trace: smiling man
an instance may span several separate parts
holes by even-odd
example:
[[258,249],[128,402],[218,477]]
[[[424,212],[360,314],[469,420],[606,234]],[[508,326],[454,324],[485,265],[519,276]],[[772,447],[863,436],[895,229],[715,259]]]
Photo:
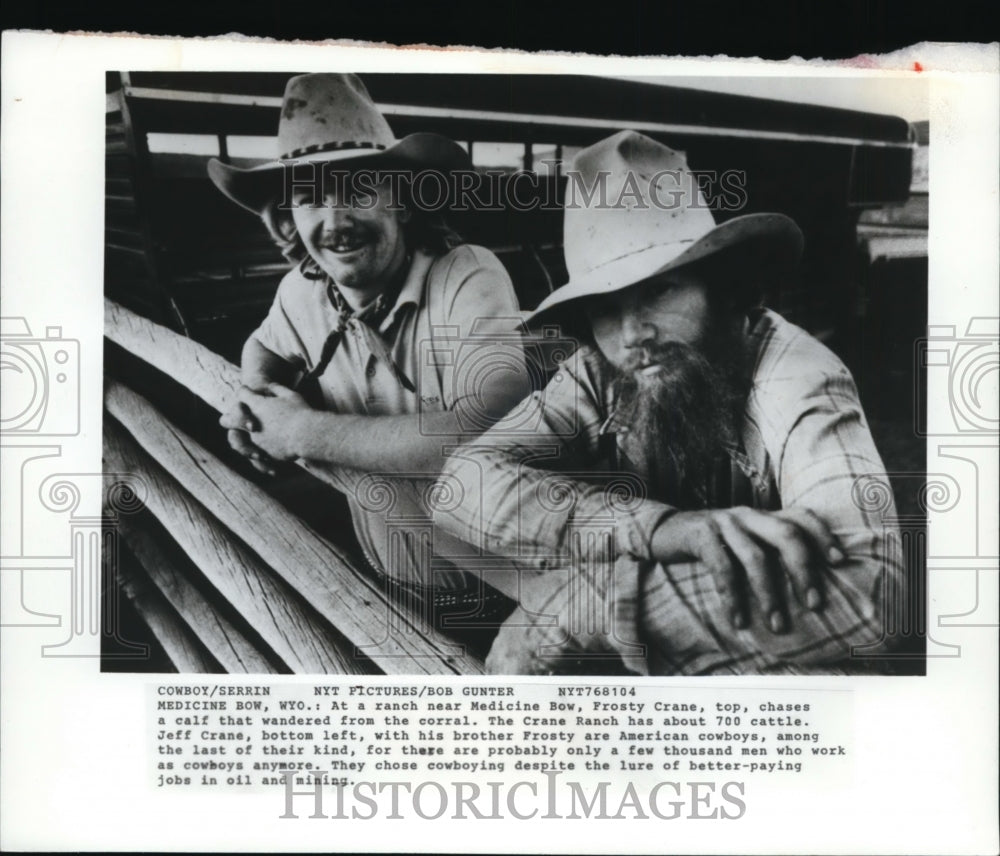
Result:
[[[437,524],[487,550],[538,560],[550,570],[523,583],[520,608],[509,618],[492,647],[487,666],[496,673],[548,673],[607,670],[610,660],[633,671],[660,674],[833,671],[857,667],[855,645],[871,653],[882,640],[886,592],[900,591],[899,535],[857,501],[859,487],[890,490],[848,370],[824,345],[760,304],[764,287],[792,268],[802,250],[802,234],[793,221],[779,214],[744,215],[716,226],[682,155],[641,134],[626,130],[579,153],[573,176],[588,188],[587,201],[565,210],[564,247],[570,281],[547,298],[533,314],[534,323],[557,321],[576,330],[583,343],[533,402],[539,429],[514,441],[504,420],[454,455],[443,472],[476,500],[437,513]],[[632,496],[621,496],[622,484],[633,485]]]
[[[445,607],[486,618],[495,610],[509,610],[511,603],[441,556],[468,553],[466,546],[440,532],[427,541],[434,482],[443,464],[443,450],[503,415],[528,392],[527,374],[517,333],[518,308],[511,281],[495,255],[480,247],[461,244],[437,213],[423,210],[413,195],[413,177],[434,170],[443,180],[471,164],[459,145],[435,134],[413,134],[397,141],[360,80],[352,75],[312,74],[295,77],[287,83],[278,134],[280,160],[245,170],[213,160],[208,171],[221,192],[260,216],[287,257],[297,263],[281,282],[269,314],[243,347],[241,403],[221,418],[232,446],[264,472],[274,473],[275,460],[305,459],[325,464],[348,498],[358,539],[373,569],[395,593],[433,611],[437,622]],[[503,371],[475,374],[498,350],[503,351]]]

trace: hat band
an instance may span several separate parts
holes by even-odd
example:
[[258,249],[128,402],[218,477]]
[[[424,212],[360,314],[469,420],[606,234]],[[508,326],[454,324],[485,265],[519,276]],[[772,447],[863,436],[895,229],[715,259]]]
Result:
[[385,150],[387,145],[366,141],[334,141],[320,144],[316,144],[295,149],[280,156],[280,160],[290,160],[310,154],[332,151],[358,149],[366,149]]

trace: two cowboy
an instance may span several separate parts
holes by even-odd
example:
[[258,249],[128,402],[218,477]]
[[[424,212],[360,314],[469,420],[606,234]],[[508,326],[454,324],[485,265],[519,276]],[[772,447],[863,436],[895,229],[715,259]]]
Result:
[[[429,134],[395,141],[355,77],[310,74],[289,82],[278,140],[289,150],[281,161],[249,172],[214,164],[211,176],[225,193],[258,213],[288,244],[299,240],[306,253],[281,284],[271,313],[244,349],[244,383],[241,408],[223,417],[234,446],[269,469],[267,456],[325,461],[344,470],[345,490],[357,489],[356,471],[441,472],[441,487],[460,492],[462,501],[412,508],[434,519],[434,551],[398,564],[377,536],[379,515],[352,501],[356,529],[377,571],[437,602],[458,598],[481,617],[504,619],[486,662],[498,674],[620,670],[665,674],[830,670],[849,659],[852,647],[880,641],[882,587],[901,575],[895,537],[851,499],[858,476],[885,477],[851,378],[837,358],[809,335],[760,306],[763,288],[797,262],[803,239],[794,222],[778,214],[747,215],[716,226],[681,155],[642,135],[625,130],[580,152],[573,165],[584,185],[606,180],[610,197],[627,203],[566,208],[563,247],[570,279],[531,314],[530,322],[560,322],[580,332],[581,343],[544,389],[526,398],[526,376],[518,370],[489,373],[470,395],[490,416],[480,437],[459,430],[467,401],[439,383],[429,395],[423,384],[463,366],[418,366],[414,348],[422,312],[431,323],[448,306],[446,324],[431,324],[432,338],[451,328],[449,345],[467,344],[473,326],[500,333],[518,314],[510,283],[496,259],[483,248],[419,245],[405,236],[406,223],[426,215],[406,200],[330,198],[292,201],[291,224],[272,208],[292,163],[356,168],[377,163],[449,170],[461,169],[464,154]],[[575,533],[607,513],[607,495],[587,474],[598,471],[627,473],[639,487],[631,501],[615,506],[606,553],[596,562],[574,551]],[[463,573],[461,544],[467,556],[502,555],[526,573],[489,579],[514,600],[508,601]],[[418,431],[412,415],[437,399],[438,436]],[[558,470],[569,471],[570,499],[553,503],[550,477]],[[304,379],[320,386],[317,409],[289,388]],[[465,444],[446,459],[441,434]],[[603,615],[608,622],[579,622],[580,611]]]

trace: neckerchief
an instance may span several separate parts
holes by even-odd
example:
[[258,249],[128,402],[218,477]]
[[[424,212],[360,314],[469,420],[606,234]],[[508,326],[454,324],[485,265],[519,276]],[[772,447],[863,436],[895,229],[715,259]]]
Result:
[[[364,324],[377,336],[381,336],[379,329],[394,307],[405,282],[413,259],[408,254],[401,273],[390,287],[378,295],[376,299],[357,311],[353,309],[329,275],[320,269],[313,259],[308,258],[301,264],[301,272],[307,279],[322,281],[325,286],[328,298],[338,312],[337,324],[327,337],[322,348],[320,358],[316,365],[302,377],[297,387],[301,391],[308,390],[310,384],[317,383],[320,376],[326,371],[340,344],[350,321]],[[397,379],[406,390],[416,392],[413,384],[386,354],[388,361]]]

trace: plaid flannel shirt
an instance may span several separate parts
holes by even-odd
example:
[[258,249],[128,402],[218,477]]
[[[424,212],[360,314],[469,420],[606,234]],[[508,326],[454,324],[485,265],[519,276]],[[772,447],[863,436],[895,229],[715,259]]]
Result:
[[[678,674],[833,671],[859,647],[875,651],[883,642],[883,610],[902,596],[902,557],[889,482],[867,426],[850,372],[824,345],[775,313],[765,310],[751,319],[745,341],[753,369],[739,446],[729,448],[728,477],[717,482],[709,507],[748,506],[757,509],[808,508],[824,519],[843,544],[848,560],[824,572],[824,609],[810,612],[786,582],[785,593],[791,627],[785,634],[774,635],[754,602],[749,627],[738,631],[717,611],[714,579],[700,562],[662,566],[651,559],[650,542],[654,529],[674,508],[644,496],[642,450],[629,450],[627,428],[616,421],[612,370],[590,346],[582,346],[561,367],[547,386],[473,443],[463,446],[450,459],[441,478],[461,482],[466,501],[435,513],[435,523],[482,550],[511,556],[545,571],[543,578],[522,586],[522,605],[498,636],[488,665],[498,672],[558,672],[560,659],[577,652],[616,651],[630,668],[641,673]],[[561,614],[557,622],[537,616]]]

